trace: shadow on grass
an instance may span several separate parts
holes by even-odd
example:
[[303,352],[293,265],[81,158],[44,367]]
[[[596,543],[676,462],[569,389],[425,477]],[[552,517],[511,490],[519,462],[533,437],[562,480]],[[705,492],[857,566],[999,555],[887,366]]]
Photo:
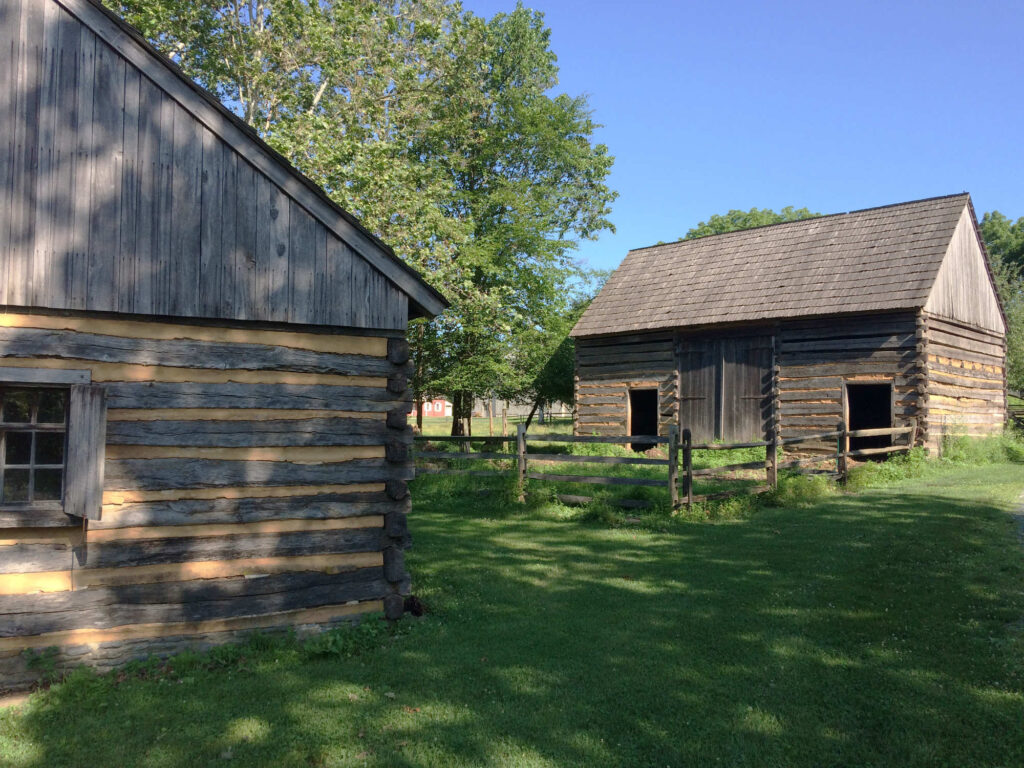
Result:
[[[20,719],[0,720],[0,732],[19,730],[11,765],[282,765],[474,766],[479,765],[857,765],[1018,765],[1024,763],[1024,643],[1018,623],[1024,614],[1024,559],[1015,544],[1012,521],[1001,503],[972,501],[953,477],[949,482],[835,498],[813,509],[764,511],[753,519],[731,524],[696,524],[660,534],[517,517],[487,502],[449,496],[417,496],[410,568],[432,613],[388,645],[358,658],[306,660],[294,655],[256,654],[247,665],[176,681],[65,685],[38,699]],[[977,471],[1008,474],[1020,485],[1021,470],[1003,467]]]

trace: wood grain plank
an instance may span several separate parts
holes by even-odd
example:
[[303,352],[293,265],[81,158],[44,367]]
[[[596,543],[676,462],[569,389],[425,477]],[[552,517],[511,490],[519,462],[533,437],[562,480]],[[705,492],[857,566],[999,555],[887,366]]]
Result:
[[102,520],[90,525],[90,533],[100,530],[140,526],[181,526],[290,520],[324,521],[366,515],[382,515],[396,511],[402,513],[408,512],[408,500],[393,501],[380,491],[356,493],[320,493],[283,497],[255,497],[130,502],[126,504],[105,506]]
[[324,321],[314,314],[317,305],[315,299],[317,272],[317,251],[316,222],[296,201],[291,201],[289,219],[289,260],[287,278],[289,293],[288,304],[288,318],[290,322],[312,324]]
[[[154,422],[122,421],[107,421],[106,440],[108,445],[183,445],[236,447],[279,446],[378,445],[394,438],[395,430],[390,430],[384,421],[379,419],[316,418],[303,420],[222,421],[158,421]],[[411,433],[398,433],[403,443],[411,442]]]
[[54,330],[72,330],[105,335],[163,340],[185,339],[243,344],[247,343],[272,345],[320,352],[368,355],[386,358],[388,338],[381,336],[361,336],[332,333],[315,333],[204,325],[190,325],[153,321],[113,320],[94,317],[7,313],[0,313],[0,327],[43,328]]
[[19,23],[19,50],[16,68],[5,75],[16,78],[16,99],[11,194],[5,214],[10,216],[9,255],[7,281],[7,300],[9,304],[27,306],[33,293],[32,280],[33,275],[32,264],[36,245],[34,227],[37,199],[36,181],[39,165],[40,99],[40,79],[42,75],[42,44],[44,20],[43,5],[32,1],[22,5]]
[[212,132],[202,128],[202,157],[200,223],[200,253],[198,313],[206,317],[216,317],[223,312],[224,280],[225,275],[222,233],[223,220],[222,205],[224,196],[225,166],[226,157],[222,144]]
[[122,409],[177,408],[265,408],[365,411],[386,412],[408,401],[399,400],[385,389],[370,387],[239,384],[232,383],[216,384],[116,382],[106,385],[109,407]]
[[383,611],[383,603],[379,599],[352,604],[336,605],[310,609],[302,609],[262,615],[194,622],[158,623],[129,625],[105,629],[78,629],[27,636],[0,639],[0,652],[19,651],[29,648],[43,648],[51,646],[93,646],[104,643],[121,643],[158,638],[185,638],[195,636],[208,636],[215,633],[315,624],[328,624],[350,616]]
[[114,292],[116,281],[114,270],[120,242],[121,165],[123,144],[125,62],[108,47],[100,41],[96,46],[94,69],[94,92],[92,108],[92,152],[93,168],[91,180],[89,216],[89,246],[86,309],[109,310],[115,305]]
[[136,68],[128,66],[125,71],[123,113],[123,149],[121,166],[119,243],[116,260],[113,309],[126,313],[134,312],[136,265],[143,256],[138,245],[138,234],[140,194],[140,130],[141,76]]
[[142,77],[139,84],[138,162],[136,169],[138,180],[137,222],[135,240],[138,251],[135,262],[132,304],[136,313],[152,313],[158,304],[157,293],[160,279],[158,257],[161,252],[160,199],[161,160],[160,149],[163,137],[161,120],[163,113],[163,95],[148,78]]
[[52,296],[56,289],[54,277],[56,256],[54,248],[56,220],[55,216],[58,197],[67,193],[57,187],[57,137],[63,105],[60,101],[60,7],[48,2],[43,7],[43,29],[40,47],[39,104],[38,165],[34,181],[36,202],[32,227],[35,237],[35,246],[31,264],[32,268],[30,303],[37,306],[51,306],[57,297]]
[[349,530],[287,533],[282,534],[227,536],[207,538],[177,538],[89,544],[84,552],[76,558],[74,568],[86,569],[150,565],[168,563],[230,560],[248,558],[380,551],[383,528],[362,528]]
[[271,574],[259,579],[234,578],[113,587],[27,596],[0,596],[0,615],[4,615],[0,636],[7,638],[89,628],[109,628],[129,625],[195,622],[274,613],[353,601],[364,601],[382,597],[391,591],[381,568],[365,568],[336,574],[309,572],[293,574]]
[[185,110],[176,106],[174,110],[173,139],[173,157],[170,260],[168,264],[171,274],[168,313],[177,316],[200,316],[199,300],[201,292],[201,222],[202,212],[201,189],[202,163],[202,126]]
[[302,464],[274,461],[241,461],[202,459],[122,459],[106,461],[106,491],[164,490],[232,486],[287,486],[350,483],[377,483],[392,479],[410,480],[414,474],[411,466],[390,464],[382,459],[358,459],[339,463],[317,464]]
[[[10,75],[19,69],[20,35],[22,4],[19,0],[11,0],[0,7],[4,16],[0,20],[0,70],[8,75],[0,79],[0,211],[12,212],[15,179],[14,166],[14,155],[16,143],[16,123],[18,95],[17,78]],[[0,220],[0,302],[8,304],[9,275],[12,249],[11,230],[12,216],[6,213]]]

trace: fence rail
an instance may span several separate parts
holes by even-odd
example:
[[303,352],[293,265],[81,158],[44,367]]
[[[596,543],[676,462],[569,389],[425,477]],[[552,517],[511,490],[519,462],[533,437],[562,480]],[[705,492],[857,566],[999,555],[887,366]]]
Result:
[[[917,421],[908,426],[850,430],[840,421],[834,431],[782,438],[771,435],[768,440],[733,443],[692,443],[690,430],[671,426],[667,436],[643,435],[583,436],[548,434],[528,434],[524,424],[518,424],[516,436],[414,436],[415,443],[447,442],[459,444],[463,450],[417,450],[415,458],[431,461],[471,460],[515,462],[520,492],[524,494],[527,481],[569,483],[611,486],[667,487],[673,508],[745,493],[760,493],[777,486],[779,469],[793,469],[805,474],[829,474],[844,480],[848,472],[847,459],[876,456],[910,450],[916,443],[918,431]],[[668,459],[643,456],[594,456],[528,451],[530,443],[667,445]],[[668,468],[666,478],[635,478],[593,474],[584,475],[541,472],[530,468],[533,462],[652,466]],[[750,488],[702,494],[694,494],[694,478],[732,480],[731,473],[763,469],[767,483]],[[765,459],[705,468],[693,468],[693,451],[765,448]],[[779,448],[835,439],[836,452],[779,462]],[[421,467],[417,471],[427,474],[448,474],[490,477],[507,474],[510,470],[475,470],[446,467]],[[894,438],[906,435],[906,443],[851,449],[849,441],[860,438],[885,437]],[[515,452],[470,451],[471,442],[490,444],[515,443]],[[613,502],[632,509],[650,503],[643,499],[620,499]],[[591,497],[563,494],[558,497],[564,502],[574,504],[586,503]],[[820,466],[834,460],[834,468]]]

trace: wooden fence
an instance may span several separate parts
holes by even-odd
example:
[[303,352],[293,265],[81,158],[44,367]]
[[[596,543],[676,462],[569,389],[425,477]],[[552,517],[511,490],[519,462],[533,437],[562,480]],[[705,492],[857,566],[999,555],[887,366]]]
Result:
[[[786,469],[808,474],[825,474],[846,480],[849,458],[864,458],[909,450],[916,442],[918,425],[849,431],[842,421],[834,431],[777,439],[736,443],[692,443],[690,430],[671,426],[667,436],[638,435],[620,436],[582,436],[551,434],[528,434],[523,424],[518,425],[516,436],[457,437],[416,435],[416,443],[455,443],[461,451],[416,450],[416,460],[436,461],[471,460],[487,461],[500,460],[514,461],[521,492],[529,481],[666,488],[673,508],[741,494],[764,492],[777,486],[779,469]],[[528,451],[528,443],[616,444],[667,445],[667,459],[644,456],[600,456]],[[596,474],[583,475],[531,470],[531,463],[554,463],[655,466],[667,468],[665,478],[624,477]],[[694,478],[736,480],[729,474],[746,470],[763,470],[766,474],[765,483],[748,488],[694,495]],[[754,461],[694,469],[693,451],[719,451],[745,448],[765,448],[765,458]],[[836,440],[835,454],[820,454],[779,462],[779,451],[806,442]],[[488,469],[476,470],[460,468],[423,466],[417,461],[417,472],[423,474],[453,474],[483,477],[505,476],[509,470]],[[894,437],[907,435],[906,443],[850,450],[848,441],[855,438]],[[649,506],[649,502],[641,499],[618,499],[611,502],[627,507]],[[591,497],[560,494],[559,499],[566,503],[576,504],[589,502]],[[471,442],[496,445],[503,450],[470,451]],[[821,464],[834,462],[834,467],[821,468]],[[503,447],[515,443],[514,452]]]

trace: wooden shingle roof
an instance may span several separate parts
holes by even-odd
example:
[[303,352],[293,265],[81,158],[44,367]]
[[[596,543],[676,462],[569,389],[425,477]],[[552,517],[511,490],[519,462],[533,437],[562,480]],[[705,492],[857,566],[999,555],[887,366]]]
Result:
[[630,251],[576,325],[571,335],[582,336],[847,313],[920,308],[925,305],[959,220],[971,198],[963,193],[653,246]]

